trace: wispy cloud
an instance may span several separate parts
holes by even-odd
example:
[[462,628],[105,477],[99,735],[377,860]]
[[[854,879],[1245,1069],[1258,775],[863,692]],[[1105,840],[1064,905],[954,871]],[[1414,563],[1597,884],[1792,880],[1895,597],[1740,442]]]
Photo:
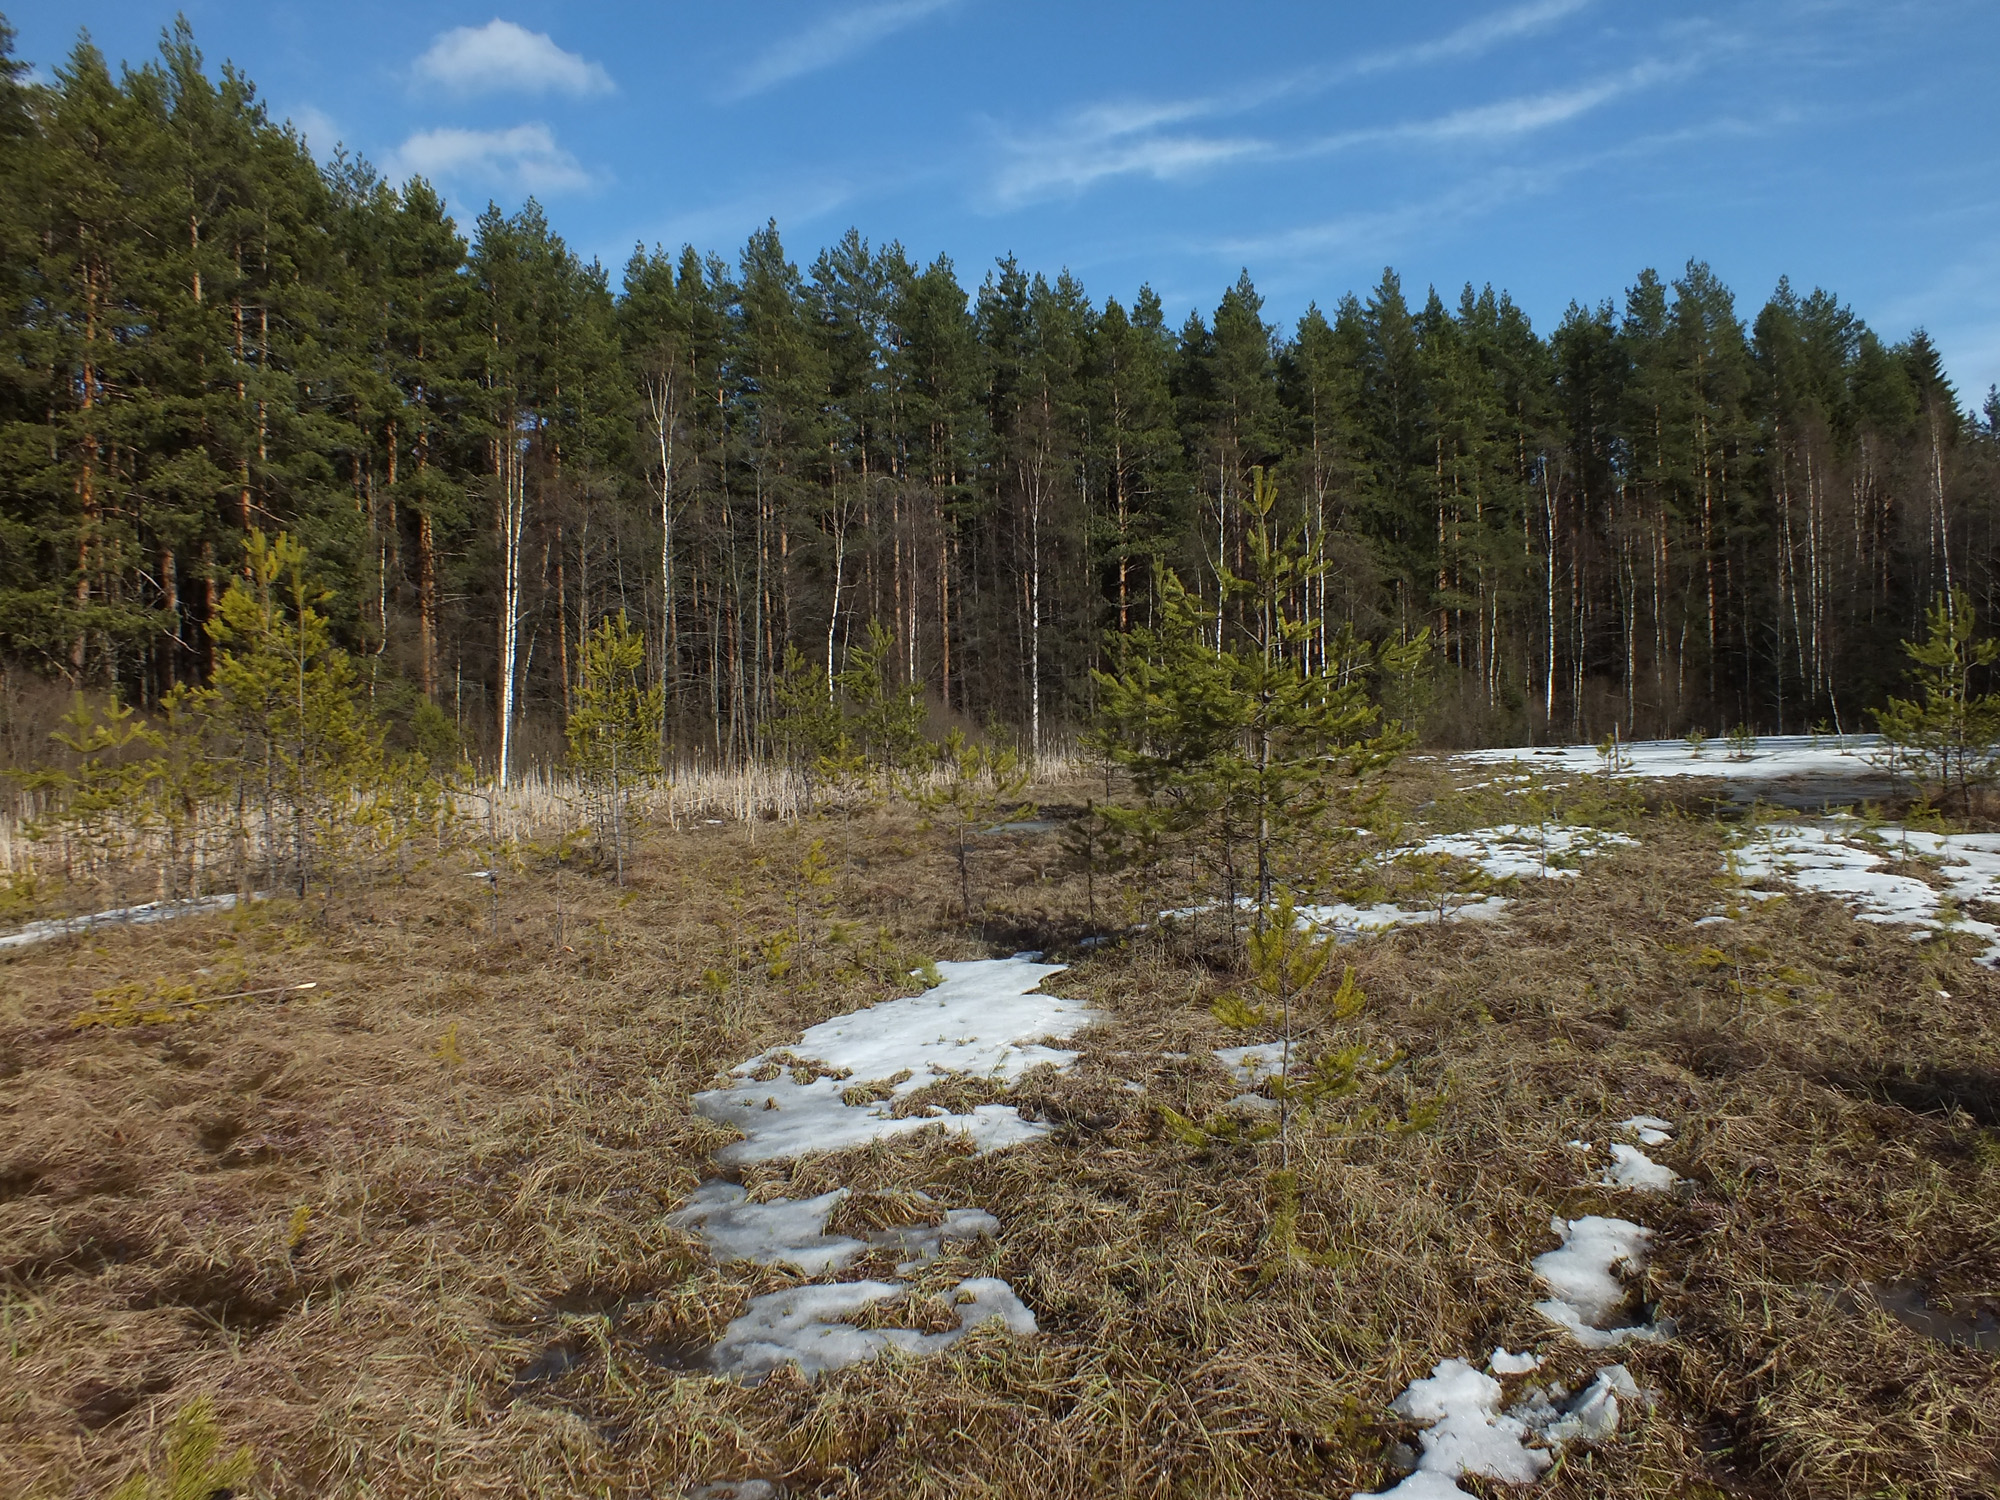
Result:
[[553,92],[582,97],[615,92],[615,84],[602,65],[559,47],[548,34],[530,31],[515,23],[497,18],[481,27],[459,27],[439,34],[414,64],[415,74],[464,96],[505,91],[538,95]]
[[1330,70],[1335,77],[1354,77],[1441,62],[1473,59],[1501,44],[1540,32],[1588,7],[1593,0],[1532,0],[1474,20],[1430,41],[1363,55]]
[[757,57],[735,78],[725,93],[728,98],[741,99],[839,63],[883,39],[956,4],[958,0],[883,0],[834,13],[772,45]]
[[1227,164],[1304,159],[1381,145],[1449,145],[1505,142],[1567,123],[1680,70],[1670,65],[1648,64],[1580,87],[1500,100],[1432,117],[1346,131],[1306,141],[1281,143],[1249,135],[1221,135],[1170,129],[1203,117],[1237,112],[1236,106],[1213,100],[1097,105],[1068,116],[1056,130],[1004,141],[1004,158],[987,185],[992,206],[1007,210],[1053,197],[1074,196],[1110,177],[1139,176],[1161,181],[1192,176]]
[[546,195],[574,191],[594,185],[593,177],[572,154],[559,146],[547,125],[537,122],[497,130],[476,130],[447,127],[413,134],[392,153],[389,176],[400,179],[416,174],[429,179],[505,187],[519,192]]
[[1231,162],[1271,154],[1269,143],[1252,137],[1159,131],[1155,125],[1179,122],[1201,111],[1132,106],[1096,108],[1070,117],[1062,127],[1046,133],[1009,139],[1004,145],[1005,158],[987,186],[992,206],[1005,210],[1054,197],[1073,196],[1108,178],[1136,175],[1162,181],[1191,177]]
[[1298,149],[1293,155],[1313,155],[1382,143],[1447,144],[1508,141],[1565,124],[1644,88],[1687,74],[1693,63],[1686,61],[1674,63],[1646,63],[1577,87],[1503,99],[1433,117],[1337,133]]
[[1258,159],[1289,159],[1380,142],[1498,138],[1554,125],[1598,106],[1633,84],[1626,80],[1468,109],[1434,120],[1351,131],[1305,143],[1280,145],[1254,135],[1178,129],[1198,120],[1221,120],[1244,115],[1291,97],[1318,93],[1342,80],[1400,69],[1474,58],[1499,45],[1539,32],[1586,8],[1594,0],[1532,0],[1480,18],[1429,41],[1369,54],[1328,66],[1302,69],[1231,93],[1176,100],[1103,102],[1075,110],[1053,129],[1002,138],[1000,162],[986,187],[992,207],[1010,209],[1053,197],[1074,196],[1107,179],[1133,175],[1162,181],[1194,176],[1224,165]]

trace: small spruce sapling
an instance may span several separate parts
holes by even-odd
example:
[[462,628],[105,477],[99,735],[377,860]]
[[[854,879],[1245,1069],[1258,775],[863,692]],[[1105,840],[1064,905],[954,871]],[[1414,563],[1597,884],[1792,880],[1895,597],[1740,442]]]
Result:
[[1755,734],[1745,723],[1740,722],[1725,735],[1728,748],[1728,758],[1733,761],[1748,761],[1752,756],[1756,748],[1757,738]]

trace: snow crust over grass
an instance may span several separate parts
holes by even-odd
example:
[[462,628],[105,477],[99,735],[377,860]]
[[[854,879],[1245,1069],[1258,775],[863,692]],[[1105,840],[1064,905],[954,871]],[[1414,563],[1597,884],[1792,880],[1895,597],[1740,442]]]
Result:
[[681,1209],[668,1216],[669,1224],[697,1232],[717,1262],[740,1260],[769,1265],[788,1265],[810,1276],[838,1270],[871,1249],[892,1249],[906,1258],[898,1270],[906,1273],[941,1255],[945,1243],[965,1244],[997,1235],[1001,1226],[995,1217],[979,1209],[953,1209],[945,1212],[939,1225],[877,1229],[860,1238],[826,1234],[828,1215],[850,1195],[845,1187],[801,1201],[780,1197],[764,1203],[750,1202],[744,1189],[732,1183],[712,1182],[701,1187]]
[[[1561,1385],[1531,1386],[1502,1414],[1500,1377],[1519,1377],[1541,1368],[1540,1356],[1494,1348],[1486,1375],[1458,1358],[1439,1361],[1430,1377],[1414,1381],[1391,1406],[1398,1414],[1428,1424],[1414,1471],[1380,1495],[1409,1500],[1448,1500],[1469,1495],[1455,1481],[1468,1473],[1515,1484],[1531,1483],[1554,1462],[1553,1450],[1571,1442],[1604,1442],[1618,1430],[1623,1404],[1653,1405],[1622,1363],[1600,1367],[1584,1390],[1572,1398]],[[1623,1219],[1593,1216],[1551,1223],[1563,1244],[1533,1259],[1532,1270],[1556,1295],[1535,1305],[1537,1311],[1587,1349],[1670,1337],[1672,1323],[1607,1328],[1600,1326],[1623,1311],[1629,1298],[1619,1272],[1642,1272],[1652,1231]],[[1618,1125],[1654,1145],[1671,1141],[1672,1122],[1643,1113]],[[1629,1146],[1623,1148],[1644,1163],[1643,1154]],[[1613,1146],[1614,1165],[1625,1160]],[[1373,1500],[1358,1492],[1351,1500]],[[1588,1141],[1569,1142],[1589,1150]]]
[[1415,845],[1410,852],[1420,855],[1448,855],[1471,862],[1492,879],[1517,878],[1574,877],[1580,873],[1575,862],[1584,857],[1602,854],[1619,846],[1636,846],[1637,840],[1625,834],[1583,826],[1551,823],[1538,825],[1508,824],[1458,834],[1434,836]]
[[877,1303],[900,1297],[908,1289],[903,1283],[870,1280],[790,1288],[751,1299],[744,1314],[731,1322],[708,1356],[716,1371],[755,1384],[786,1363],[796,1363],[806,1379],[876,1358],[892,1350],[914,1355],[939,1353],[982,1324],[997,1318],[1011,1334],[1028,1335],[1038,1331],[1035,1317],[1002,1279],[982,1277],[962,1280],[952,1294],[959,1307],[960,1327],[931,1335],[911,1328],[860,1328],[842,1320],[863,1312]]
[[[1063,1039],[1097,1020],[1097,1013],[1079,1003],[1036,992],[1043,981],[1064,967],[1023,952],[1011,958],[938,964],[943,981],[931,990],[836,1017],[806,1030],[796,1045],[759,1054],[731,1071],[736,1084],[695,1096],[698,1111],[741,1129],[745,1138],[716,1153],[722,1163],[761,1161],[882,1141],[935,1124],[971,1136],[985,1151],[1046,1134],[1048,1126],[1023,1119],[1012,1105],[982,1104],[969,1115],[893,1116],[892,1101],[942,1076],[969,1074],[1010,1084],[1041,1063],[1066,1068],[1077,1054],[1040,1044],[1042,1038]],[[791,1287],[753,1298],[706,1355],[708,1366],[721,1374],[756,1384],[784,1363],[796,1363],[807,1379],[893,1352],[924,1356],[945,1350],[975,1327],[996,1320],[1016,1336],[1036,1333],[1036,1318],[1002,1279],[971,1276],[948,1294],[958,1306],[959,1327],[932,1334],[914,1327],[858,1327],[848,1320],[907,1293],[904,1281],[861,1280]],[[715,1180],[704,1185],[668,1221],[699,1235],[717,1260],[790,1266],[810,1276],[837,1272],[870,1250],[891,1250],[905,1257],[896,1269],[905,1276],[957,1246],[999,1235],[999,1220],[977,1208],[948,1209],[937,1224],[875,1230],[857,1237],[827,1234],[828,1217],[849,1194],[841,1187],[808,1199],[753,1202],[740,1185]],[[850,1088],[863,1102],[847,1103]]]
[[[1698,756],[1685,740],[1634,741],[1619,745],[1621,767],[1613,774],[1640,779],[1692,777],[1765,781],[1782,778],[1856,779],[1885,774],[1877,761],[1880,737],[1869,735],[1844,736],[1769,736],[1758,739],[1744,759],[1733,758],[1723,741],[1708,741]],[[1457,753],[1452,759],[1464,763],[1508,766],[1517,772],[1602,773],[1606,763],[1594,745],[1574,745],[1561,747],[1488,749]]]
[[1394,1411],[1410,1419],[1431,1424],[1419,1437],[1422,1449],[1415,1472],[1384,1494],[1422,1499],[1465,1494],[1454,1482],[1460,1474],[1476,1474],[1515,1484],[1534,1482],[1553,1461],[1552,1453],[1528,1447],[1529,1429],[1521,1420],[1499,1413],[1503,1392],[1500,1382],[1458,1359],[1439,1360],[1430,1377],[1415,1381],[1391,1404]]
[[[944,982],[928,991],[836,1017],[805,1030],[798,1044],[758,1055],[730,1071],[743,1082],[694,1096],[698,1112],[742,1131],[745,1138],[717,1152],[717,1161],[731,1165],[855,1147],[935,1125],[971,1137],[983,1152],[1046,1135],[1049,1125],[1024,1119],[1010,1104],[981,1104],[968,1115],[894,1117],[893,1100],[950,1074],[968,1074],[1012,1083],[1039,1063],[1068,1067],[1077,1054],[1037,1044],[1037,1038],[1066,1038],[1096,1021],[1098,1014],[1079,1002],[1034,992],[1044,980],[1066,966],[1038,962],[1040,954],[1022,953],[1007,959],[939,963]],[[892,1080],[907,1075],[889,1088],[889,1098],[850,1106],[842,1095],[859,1083]],[[795,1058],[827,1069],[802,1084],[789,1066]],[[783,1070],[764,1083],[746,1076],[775,1066]]]
[[1643,1146],[1656,1146],[1667,1143],[1672,1139],[1671,1132],[1675,1128],[1672,1122],[1656,1116],[1641,1114],[1619,1122],[1618,1128],[1633,1133]]
[[1607,1348],[1634,1341],[1659,1341],[1670,1335],[1672,1328],[1660,1325],[1603,1326],[1623,1310],[1629,1295],[1618,1273],[1622,1269],[1635,1275],[1643,1271],[1652,1230],[1620,1218],[1592,1215],[1573,1220],[1553,1219],[1550,1227],[1563,1241],[1560,1247],[1535,1257],[1530,1267],[1554,1295],[1535,1304],[1535,1310],[1585,1348]]
[[1671,1191],[1679,1179],[1669,1167],[1653,1161],[1638,1147],[1625,1143],[1612,1143],[1609,1148],[1613,1159],[1601,1185],[1650,1192]]
[[235,892],[187,900],[149,903],[76,917],[35,921],[0,937],[0,949],[23,947],[69,935],[88,932],[100,927],[153,924],[191,915],[228,910],[236,906],[241,898]]
[[1213,1054],[1230,1072],[1237,1083],[1247,1086],[1255,1086],[1267,1078],[1276,1076],[1282,1070],[1285,1048],[1284,1042],[1272,1042],[1230,1048],[1214,1049]]
[[[1892,825],[1870,828],[1856,819],[1841,817],[1813,823],[1765,824],[1751,831],[1735,852],[1735,872],[1742,881],[1777,880],[1799,890],[1832,896],[1850,905],[1859,921],[1914,928],[1919,939],[1950,927],[1978,935],[1987,945],[1977,960],[1990,966],[2000,962],[2000,925],[1953,913],[1948,925],[1940,900],[1947,895],[1959,906],[1971,901],[2000,903],[2000,834],[1947,834]],[[1943,886],[1942,890],[1918,876],[1893,872],[1887,866],[1912,861],[1923,863]]]
[[[1638,842],[1628,835],[1589,827],[1552,823],[1543,825],[1510,824],[1429,838],[1380,853],[1370,863],[1389,866],[1402,857],[1453,857],[1470,863],[1491,880],[1576,877],[1580,860]],[[1295,907],[1298,922],[1346,942],[1396,927],[1443,921],[1485,921],[1501,917],[1510,903],[1508,897],[1481,890],[1444,891],[1421,907],[1396,903],[1302,903]],[[1161,911],[1161,920],[1187,919],[1216,908],[1212,905]],[[1238,909],[1254,912],[1256,903],[1247,897],[1238,897]]]

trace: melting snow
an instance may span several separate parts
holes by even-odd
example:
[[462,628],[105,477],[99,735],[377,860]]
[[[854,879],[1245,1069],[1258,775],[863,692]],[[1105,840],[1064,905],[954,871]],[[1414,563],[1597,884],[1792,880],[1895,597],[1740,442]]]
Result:
[[916,1356],[941,1352],[979,1325],[997,1317],[1012,1334],[1025,1335],[1037,1332],[1036,1318],[1002,1279],[979,1277],[960,1282],[951,1295],[959,1305],[960,1327],[931,1335],[911,1328],[859,1328],[841,1320],[903,1294],[908,1288],[901,1282],[866,1281],[796,1287],[752,1298],[744,1314],[732,1322],[709,1354],[709,1363],[719,1372],[755,1384],[783,1364],[795,1361],[808,1381],[823,1373],[880,1357],[891,1349]]
[[[972,1138],[981,1150],[992,1150],[1044,1135],[1050,1126],[1023,1119],[1012,1105],[984,1104],[965,1115],[894,1117],[892,1100],[953,1073],[1013,1082],[1041,1062],[1067,1068],[1077,1054],[1037,1044],[1034,1038],[1066,1038],[1094,1022],[1098,1015],[1080,1002],[1034,992],[1043,981],[1066,966],[1038,963],[1039,954],[1023,953],[1008,959],[939,963],[944,982],[923,994],[892,1000],[809,1027],[796,1045],[756,1056],[731,1071],[739,1080],[774,1063],[785,1070],[767,1082],[745,1081],[694,1096],[698,1112],[741,1130],[746,1138],[716,1153],[722,1164],[764,1161],[814,1151],[842,1150],[938,1124]],[[892,1079],[900,1073],[909,1075],[890,1087],[891,1098],[849,1106],[842,1096],[854,1084]],[[815,1061],[842,1077],[816,1076],[808,1083],[797,1082],[787,1064],[793,1058]]]
[[1492,878],[1574,877],[1579,871],[1567,863],[1573,859],[1602,854],[1618,846],[1635,846],[1637,841],[1628,835],[1589,827],[1560,824],[1525,825],[1509,824],[1459,834],[1435,836],[1416,845],[1410,852],[1420,855],[1442,854],[1470,861]]
[[1653,1161],[1637,1147],[1624,1143],[1612,1143],[1609,1148],[1613,1159],[1602,1181],[1602,1185],[1644,1191],[1670,1191],[1679,1179],[1670,1168]]
[[1653,1115],[1638,1115],[1620,1122],[1618,1128],[1635,1134],[1643,1146],[1657,1146],[1672,1140],[1671,1131],[1675,1128],[1672,1122]]
[[1554,1459],[1550,1452],[1526,1447],[1530,1429],[1518,1419],[1500,1414],[1501,1384],[1458,1358],[1439,1361],[1430,1377],[1413,1382],[1391,1406],[1394,1411],[1413,1420],[1431,1424],[1419,1435],[1422,1448],[1415,1472],[1384,1494],[1419,1500],[1465,1494],[1453,1481],[1461,1474],[1477,1474],[1516,1484],[1535,1481]]
[[[1749,835],[1735,856],[1735,869],[1741,880],[1776,879],[1805,891],[1831,895],[1851,905],[1858,920],[1916,928],[1918,938],[1941,930],[1948,924],[1940,912],[1940,896],[1949,895],[1955,902],[2000,902],[2000,834],[1945,834],[1886,825],[1872,831],[1850,818],[1819,823],[1762,825]],[[1984,938],[1987,946],[1978,961],[1991,965],[2000,960],[2000,925],[1955,915],[1950,925]],[[1924,880],[1883,869],[1892,861],[1921,858],[1930,864],[1947,888],[1943,893]]]
[[[1047,1133],[1048,1126],[1023,1119],[1012,1105],[981,1104],[968,1115],[894,1117],[892,1101],[939,1077],[967,1074],[1011,1084],[1037,1064],[1067,1068],[1077,1054],[1042,1045],[1039,1038],[1065,1039],[1097,1020],[1097,1013],[1077,1002],[1035,992],[1044,980],[1064,967],[1024,952],[1007,959],[938,964],[944,980],[931,990],[830,1019],[806,1030],[797,1045],[761,1054],[731,1070],[738,1083],[694,1096],[700,1113],[738,1128],[745,1138],[716,1153],[722,1162],[749,1162],[857,1146],[941,1123],[990,1151]],[[786,1362],[796,1362],[807,1379],[894,1351],[917,1355],[941,1352],[978,1325],[997,1319],[1014,1335],[1036,1333],[1036,1318],[1002,1279],[975,1276],[956,1285],[959,1328],[932,1334],[908,1327],[860,1328],[844,1320],[908,1291],[905,1283],[872,1280],[793,1287],[754,1298],[707,1354],[717,1372],[755,1383]],[[842,1187],[809,1199],[753,1203],[740,1185],[711,1181],[669,1220],[700,1235],[717,1259],[790,1265],[812,1276],[838,1270],[873,1247],[906,1255],[897,1272],[907,1275],[942,1254],[947,1244],[998,1235],[999,1221],[981,1209],[952,1209],[938,1225],[877,1230],[858,1237],[826,1234],[827,1218],[848,1194]],[[890,1097],[846,1103],[848,1089],[870,1084]]]
[[[1885,774],[1876,759],[1879,737],[1868,735],[1844,736],[1769,736],[1758,739],[1745,759],[1734,759],[1723,742],[1709,741],[1698,756],[1685,740],[1621,742],[1618,774],[1638,778],[1694,777],[1766,780],[1784,777],[1855,778]],[[1514,769],[1573,774],[1603,772],[1606,763],[1594,746],[1577,745],[1529,750],[1514,748],[1462,752],[1452,758],[1462,763],[1506,765]]]
[[1214,1055],[1230,1071],[1236,1082],[1243,1085],[1255,1085],[1265,1078],[1275,1076],[1281,1071],[1285,1049],[1283,1041],[1214,1050]]
[[909,1258],[897,1269],[905,1273],[940,1255],[945,1241],[966,1242],[999,1234],[999,1220],[979,1209],[956,1209],[946,1212],[940,1225],[875,1230],[861,1238],[827,1235],[824,1227],[831,1212],[849,1195],[844,1187],[804,1200],[778,1198],[766,1203],[749,1202],[743,1187],[713,1181],[697,1191],[686,1206],[669,1216],[668,1223],[697,1231],[718,1263],[734,1260],[790,1265],[810,1276],[841,1269],[871,1248],[894,1249]]
[[1507,1413],[1544,1440],[1553,1444],[1579,1441],[1587,1443],[1603,1442],[1616,1432],[1621,1416],[1620,1399],[1650,1407],[1651,1403],[1622,1363],[1600,1368],[1590,1384],[1577,1396],[1564,1402],[1560,1385],[1546,1390],[1535,1386]]
[[186,916],[231,909],[240,902],[237,894],[229,893],[182,901],[149,903],[70,918],[50,919],[32,922],[15,931],[0,936],[0,949],[26,946],[106,926],[154,924]]
[[1504,1376],[1518,1375],[1532,1372],[1540,1367],[1541,1359],[1534,1354],[1525,1352],[1517,1354],[1509,1352],[1503,1346],[1494,1350],[1489,1361],[1489,1367],[1494,1374]]
[[1625,1220],[1602,1216],[1588,1216],[1573,1220],[1553,1219],[1551,1229],[1564,1240],[1561,1247],[1535,1257],[1530,1268],[1556,1295],[1535,1305],[1535,1310],[1586,1348],[1607,1348],[1630,1341],[1657,1341],[1669,1335],[1670,1326],[1646,1325],[1606,1328],[1600,1325],[1621,1312],[1629,1296],[1616,1271],[1621,1266],[1633,1273],[1643,1271],[1651,1230]]

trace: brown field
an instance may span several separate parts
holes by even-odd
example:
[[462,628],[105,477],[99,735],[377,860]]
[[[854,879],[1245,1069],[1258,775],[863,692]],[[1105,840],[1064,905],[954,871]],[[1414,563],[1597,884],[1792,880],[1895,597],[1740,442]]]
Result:
[[[1158,1104],[1200,1114],[1236,1091],[1204,1049],[1235,1042],[1208,1013],[1235,961],[1217,932],[1143,933],[1087,951],[1086,886],[1054,834],[992,840],[980,852],[985,922],[968,930],[941,842],[896,812],[821,828],[731,823],[649,835],[626,889],[534,856],[489,889],[444,863],[395,885],[63,940],[0,956],[0,1486],[24,1498],[103,1494],[160,1456],[169,1419],[207,1395],[228,1445],[253,1450],[256,1493],[286,1496],[677,1496],[710,1479],[764,1478],[813,1497],[1340,1496],[1393,1482],[1389,1451],[1415,1434],[1386,1404],[1440,1358],[1538,1346],[1569,1386],[1618,1357],[1660,1398],[1603,1447],[1568,1449],[1537,1497],[2000,1495],[2000,1359],[1931,1339],[1878,1311],[1865,1286],[1909,1281],[1961,1313],[2000,1295],[2000,979],[1945,943],[1916,944],[1818,897],[1763,902],[1732,927],[1691,928],[1715,904],[1720,828],[1666,803],[1615,813],[1642,844],[1520,891],[1505,921],[1402,929],[1347,949],[1371,1003],[1352,1028],[1404,1063],[1300,1131],[1298,1255],[1274,1254],[1266,1185],[1276,1146],[1189,1149],[1163,1130]],[[979,1332],[944,1355],[744,1388],[691,1369],[693,1356],[752,1295],[798,1279],[783,1270],[716,1265],[665,1221],[728,1137],[688,1102],[721,1071],[816,1020],[898,992],[913,964],[1029,947],[1073,962],[1052,984],[1105,1010],[1073,1073],[1033,1075],[1014,1096],[1056,1127],[1044,1141],[981,1157],[932,1131],[894,1145],[749,1169],[746,1186],[796,1195],[853,1185],[849,1213],[894,1215],[911,1187],[998,1214],[1001,1237],[918,1275],[927,1294],[974,1273],[1005,1276],[1041,1321],[1037,1338]],[[1678,1321],[1676,1338],[1598,1358],[1561,1341],[1530,1309],[1552,1214],[1633,1216],[1657,1233],[1643,1300]],[[1655,1153],[1690,1182],[1650,1199],[1588,1186],[1569,1142],[1641,1111],[1677,1121],[1676,1143]],[[795,875],[807,839],[823,833],[838,856],[829,912],[803,900]],[[1383,1125],[1442,1087],[1442,1119],[1413,1134]],[[803,930],[791,972],[772,979],[764,943]],[[122,1006],[137,1025],[76,1025]],[[211,998],[312,982],[309,992]]]

